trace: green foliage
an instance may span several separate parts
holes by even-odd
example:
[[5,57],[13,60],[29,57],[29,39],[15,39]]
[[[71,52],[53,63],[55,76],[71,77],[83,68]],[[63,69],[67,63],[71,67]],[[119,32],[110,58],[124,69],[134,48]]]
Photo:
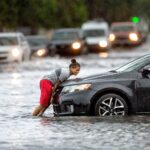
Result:
[[132,16],[143,16],[149,19],[150,17],[150,10],[149,8],[150,4],[150,0],[0,0],[0,11],[1,9],[0,18],[0,29],[5,28],[14,28],[20,26],[28,26],[34,28],[44,27],[45,28],[71,27],[78,27],[85,21],[89,19],[98,18],[103,18],[110,23],[114,21],[126,21],[130,20]]
[[135,0],[87,0],[88,11],[90,12],[89,17],[90,18],[94,18],[96,17],[103,18],[110,23],[116,21],[128,21],[131,16],[132,16],[133,12],[132,10],[134,10],[131,8],[135,6],[133,4]]
[[86,7],[84,3],[84,1],[76,0],[26,0],[1,0],[0,3],[0,7],[1,11],[0,16],[0,28],[5,27],[12,28],[18,26],[29,26],[34,28],[43,27],[50,28],[61,27],[80,26],[81,23],[87,19],[87,14]]
[[149,20],[150,16],[150,7],[149,9],[150,4],[150,0],[136,0],[136,5],[135,10],[139,16],[142,16]]

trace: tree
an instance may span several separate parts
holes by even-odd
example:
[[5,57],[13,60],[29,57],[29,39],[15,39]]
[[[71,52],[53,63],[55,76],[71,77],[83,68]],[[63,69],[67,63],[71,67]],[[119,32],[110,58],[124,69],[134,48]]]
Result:
[[87,12],[86,7],[83,1],[77,0],[69,1],[71,0],[20,0],[4,0],[0,1],[0,7],[1,11],[0,16],[0,28],[14,28],[18,26],[26,26],[34,28],[44,27],[48,28],[61,27],[65,27],[78,26],[84,21],[87,19]]
[[103,18],[110,23],[116,21],[128,21],[132,15],[133,11],[132,10],[133,4],[135,0],[104,0],[86,0],[85,2],[88,8],[89,16],[90,19],[97,18]]

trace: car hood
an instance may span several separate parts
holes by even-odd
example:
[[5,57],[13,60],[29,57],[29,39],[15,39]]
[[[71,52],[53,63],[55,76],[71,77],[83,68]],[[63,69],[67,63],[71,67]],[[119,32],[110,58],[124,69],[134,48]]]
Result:
[[119,73],[109,72],[101,74],[99,74],[85,77],[81,78],[77,78],[72,80],[68,80],[61,84],[63,86],[73,85],[85,83],[90,83],[98,81],[102,81],[110,79],[110,78],[113,79],[118,78],[116,77],[120,74]]
[[19,47],[17,46],[0,46],[0,52],[7,52],[13,49],[14,48]]
[[115,32],[113,33],[117,36],[128,36],[130,32],[128,31],[120,31],[119,32]]
[[45,45],[41,45],[39,46],[30,46],[31,50],[35,50],[44,49],[47,47]]
[[98,44],[99,42],[104,40],[107,41],[107,37],[105,36],[101,37],[88,37],[86,38],[86,42],[89,44]]
[[76,42],[75,38],[74,40],[61,40],[53,41],[53,40],[49,43],[51,44],[58,45],[62,44],[60,45],[65,44],[70,44],[74,42],[75,40]]

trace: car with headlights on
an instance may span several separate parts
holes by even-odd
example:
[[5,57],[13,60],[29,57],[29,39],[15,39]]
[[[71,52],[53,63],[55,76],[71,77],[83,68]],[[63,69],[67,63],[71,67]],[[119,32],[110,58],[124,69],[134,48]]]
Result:
[[86,43],[83,36],[82,37],[82,33],[80,29],[72,28],[69,28],[65,29],[59,29],[55,31],[54,32],[54,33],[47,47],[49,51],[53,51],[54,53],[63,54],[68,54],[75,55],[82,54],[86,54],[88,51],[86,44]]
[[35,35],[31,35],[33,36],[27,36],[27,40],[30,46],[31,50],[31,52],[32,56],[36,56],[41,57],[47,56],[47,55],[52,53],[48,52],[47,47],[48,42],[49,44],[49,39],[45,36]]
[[27,41],[23,34],[18,32],[14,33],[0,33],[0,62],[12,62],[17,61],[15,62],[20,62],[24,60],[28,60],[30,59],[30,55],[31,51]]
[[147,38],[148,33],[146,29],[144,28],[145,26],[141,24],[137,24],[130,22],[115,22],[117,23],[112,23],[110,30],[109,39],[110,42],[112,47],[114,47],[120,45],[138,45],[145,41]]
[[109,30],[109,26],[107,22],[103,21],[88,21],[83,24],[81,28],[83,32],[84,37],[85,37],[88,48],[90,52],[101,52],[105,51],[104,52],[109,50],[110,48],[109,39],[108,41]]
[[122,66],[117,69],[108,72],[103,74],[99,74],[79,79],[69,80],[61,84],[58,89],[55,95],[53,107],[54,109],[54,114],[59,116],[64,115],[87,115],[110,116],[123,116],[131,114],[150,114],[150,54],[145,56],[141,57]]

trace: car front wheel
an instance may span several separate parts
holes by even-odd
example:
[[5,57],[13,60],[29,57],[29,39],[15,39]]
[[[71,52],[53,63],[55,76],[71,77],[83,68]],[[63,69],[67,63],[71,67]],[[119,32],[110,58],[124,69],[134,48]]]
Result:
[[98,116],[124,116],[128,114],[128,106],[124,99],[125,98],[123,98],[120,96],[116,94],[108,94],[104,95],[101,97],[100,98],[97,102],[95,108],[95,114]]

